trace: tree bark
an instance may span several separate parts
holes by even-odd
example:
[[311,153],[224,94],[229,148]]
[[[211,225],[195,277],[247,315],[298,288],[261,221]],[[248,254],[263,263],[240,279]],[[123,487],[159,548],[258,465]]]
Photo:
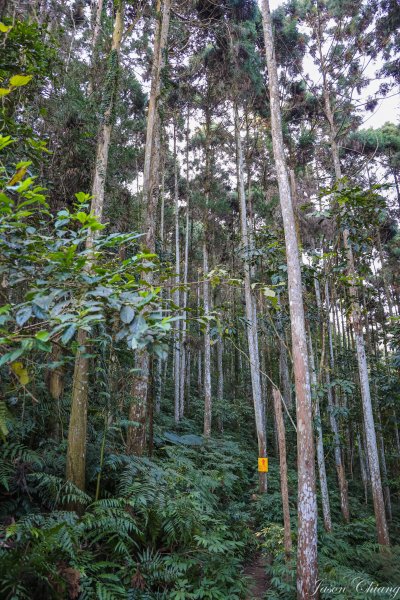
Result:
[[[377,530],[378,543],[384,546],[390,545],[388,530],[386,521],[378,452],[374,419],[372,407],[367,363],[361,313],[357,295],[357,291],[354,282],[356,278],[353,251],[348,231],[346,228],[343,233],[343,242],[346,253],[348,274],[351,281],[350,289],[351,305],[351,321],[353,326],[358,365],[364,421],[364,426],[366,435],[368,460],[370,468],[371,486]],[[335,157],[335,172],[337,180],[341,180],[341,172],[339,158],[337,152],[337,146],[334,141],[334,133],[331,131],[332,153]]]
[[203,247],[203,273],[204,277],[203,290],[203,298],[204,316],[206,320],[204,338],[204,424],[204,437],[210,437],[211,433],[212,417],[212,401],[211,378],[211,349],[210,326],[208,318],[210,311],[209,284],[207,277],[209,272],[208,255],[208,249],[206,236],[206,232],[204,232]]
[[280,469],[281,490],[284,525],[284,545],[286,557],[289,558],[292,552],[291,527],[290,522],[289,499],[287,473],[286,448],[285,426],[282,412],[281,397],[280,391],[276,388],[273,388],[272,392],[274,400],[275,417],[278,436],[279,451]]
[[335,464],[337,473],[340,495],[341,510],[345,522],[349,522],[350,518],[348,495],[348,486],[344,467],[342,457],[340,438],[338,425],[335,413],[336,406],[334,402],[330,375],[331,371],[334,375],[334,369],[335,365],[331,323],[330,318],[330,301],[328,280],[326,280],[325,290],[326,312],[326,321],[328,333],[329,355],[329,361],[330,365],[326,368],[325,375],[327,387],[328,410],[331,427],[334,439],[334,448]]
[[[267,457],[264,411],[261,388],[257,324],[255,306],[255,301],[251,286],[251,270],[248,257],[250,245],[250,241],[248,229],[246,199],[245,192],[243,166],[243,157],[238,108],[235,103],[234,110],[236,153],[237,183],[238,187],[242,242],[243,250],[245,254],[243,267],[244,272],[245,303],[247,326],[247,332],[252,388],[252,392],[259,453],[260,458]],[[267,480],[266,473],[259,472],[259,484],[260,492],[263,493],[267,491]]]
[[[175,282],[174,280],[175,289],[173,295],[173,301],[179,313],[180,311],[180,246],[179,223],[179,200],[178,177],[177,148],[177,126],[175,119],[174,128],[174,199],[175,221]],[[181,351],[180,328],[180,321],[176,320],[174,326],[174,411],[175,423],[179,423],[181,416]]]
[[[367,451],[371,480],[371,486],[376,523],[378,543],[384,546],[389,546],[390,544],[385,512],[375,427],[371,398],[368,370],[361,313],[355,284],[356,276],[353,252],[349,230],[345,229],[343,233],[343,243],[346,255],[348,276],[350,280],[351,322],[353,326],[359,374],[365,431],[367,444]],[[337,133],[328,85],[326,71],[322,54],[322,44],[319,31],[319,50],[322,70],[324,105],[325,113],[329,126],[329,138],[336,181],[340,182],[342,175],[337,138]]]
[[[147,124],[143,180],[143,201],[146,208],[144,228],[145,234],[145,243],[149,252],[155,253],[156,245],[156,219],[157,199],[156,188],[160,155],[159,106],[159,101],[161,86],[161,73],[165,63],[165,53],[167,44],[170,18],[171,0],[157,0],[156,10],[157,14],[157,21],[155,34],[150,93]],[[145,450],[146,432],[146,414],[150,360],[148,351],[144,349],[137,353],[136,360],[136,367],[139,373],[132,385],[132,402],[129,413],[129,419],[138,423],[136,427],[128,427],[128,452],[141,456]],[[148,286],[152,285],[152,274],[147,274],[146,279]]]
[[[89,373],[89,361],[85,355],[88,350],[88,332],[80,330],[77,337],[78,347],[75,363],[72,391],[71,409],[68,435],[67,458],[66,478],[81,489],[85,490],[86,446],[88,389]],[[109,103],[104,112],[98,136],[95,169],[93,181],[91,210],[101,222],[103,212],[106,175],[114,109],[117,91],[117,78],[115,72]],[[118,69],[123,29],[123,2],[121,1],[118,6],[115,16],[111,51],[109,58],[109,69]],[[86,247],[91,250],[98,231],[93,231],[87,236]],[[88,261],[87,270],[91,270],[91,261]]]
[[279,335],[279,372],[282,389],[283,398],[289,410],[293,409],[292,394],[288,362],[288,356],[285,339],[285,332],[283,324],[281,304],[279,294],[278,295],[278,300],[279,310],[277,314],[277,327]]
[[367,506],[368,500],[368,474],[363,447],[360,434],[357,432],[357,441],[359,454],[360,466],[361,478],[363,483],[364,489],[365,503]]
[[94,2],[93,11],[94,15],[93,26],[93,32],[91,45],[92,57],[91,65],[90,69],[88,86],[87,91],[88,97],[90,98],[93,92],[94,85],[95,71],[97,60],[97,53],[98,43],[100,35],[101,29],[101,21],[103,9],[104,0],[97,0],[97,2]]
[[186,346],[187,342],[187,314],[186,310],[188,305],[188,279],[189,257],[190,223],[190,203],[189,180],[189,113],[188,111],[186,134],[186,202],[185,225],[185,238],[184,255],[183,278],[182,308],[183,314],[183,319],[181,325],[181,367],[180,390],[180,417],[184,417],[185,403],[185,393],[186,391],[185,380],[187,369],[187,356],[188,354]]
[[[384,495],[386,512],[388,521],[392,521],[392,513],[391,500],[390,489],[388,483],[388,479],[385,449],[380,410],[379,406],[377,406],[378,426],[378,434],[380,457],[381,461],[380,462],[383,477],[384,485],[383,492],[384,490]],[[378,398],[376,401],[378,402]]]
[[[54,440],[59,441],[60,435],[60,401],[64,388],[64,369],[62,364],[50,371],[49,376],[48,385],[49,393],[54,403],[51,412],[49,420],[49,433]],[[56,344],[53,344],[51,359],[52,362],[59,362],[62,358],[62,348]]]
[[285,235],[288,275],[289,299],[292,336],[292,348],[297,406],[298,498],[298,544],[297,567],[297,592],[299,600],[307,600],[313,596],[315,599],[318,576],[317,549],[317,506],[315,484],[315,458],[313,438],[311,393],[309,376],[306,333],[302,292],[300,261],[293,208],[284,150],[281,118],[278,77],[273,38],[271,18],[268,0],[262,0],[261,5],[269,82],[272,142],[277,174],[281,209]]
[[204,189],[206,204],[203,227],[203,276],[204,280],[203,285],[203,306],[205,321],[204,344],[204,378],[203,382],[204,394],[204,436],[209,438],[211,434],[212,418],[212,399],[211,376],[211,344],[209,316],[210,310],[210,300],[208,274],[209,270],[208,243],[208,218],[211,176],[211,157],[210,146],[211,124],[210,110],[208,105],[205,110],[205,166]]
[[219,430],[222,434],[224,426],[223,413],[222,407],[224,398],[224,382],[223,359],[223,354],[224,346],[222,337],[219,334],[217,342],[217,372],[218,376],[217,381],[217,389],[218,411],[218,424]]
[[311,336],[311,331],[309,330],[308,340],[311,375],[311,380],[313,388],[314,402],[314,412],[315,424],[317,435],[317,443],[316,447],[317,451],[317,459],[319,474],[321,492],[324,526],[326,531],[329,532],[332,530],[332,523],[328,487],[326,473],[323,439],[323,435],[321,418],[318,391],[318,382],[314,355]]

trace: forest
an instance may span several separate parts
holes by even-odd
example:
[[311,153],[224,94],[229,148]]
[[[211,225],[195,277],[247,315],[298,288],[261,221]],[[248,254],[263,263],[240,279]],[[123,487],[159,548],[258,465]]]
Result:
[[400,3],[395,0],[0,0],[0,600],[314,600],[400,599],[400,260]]

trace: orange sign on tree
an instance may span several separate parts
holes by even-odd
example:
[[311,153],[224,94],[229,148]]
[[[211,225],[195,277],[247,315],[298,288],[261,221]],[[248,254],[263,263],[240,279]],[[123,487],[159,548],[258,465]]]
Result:
[[260,457],[262,458],[258,458],[258,471],[260,472],[264,472],[264,473],[268,472],[268,458],[264,457]]

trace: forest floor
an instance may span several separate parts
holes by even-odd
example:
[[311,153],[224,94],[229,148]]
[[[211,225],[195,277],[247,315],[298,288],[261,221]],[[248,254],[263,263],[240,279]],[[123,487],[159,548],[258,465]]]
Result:
[[245,567],[244,574],[250,579],[249,587],[249,591],[247,596],[247,600],[263,600],[265,596],[266,592],[269,587],[269,582],[266,570],[267,561],[263,554],[259,553],[253,559],[252,563]]

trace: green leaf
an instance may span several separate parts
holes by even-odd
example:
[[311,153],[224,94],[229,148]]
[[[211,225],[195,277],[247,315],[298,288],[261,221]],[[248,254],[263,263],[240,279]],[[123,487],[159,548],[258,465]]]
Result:
[[[14,140],[10,138],[12,137],[10,136],[4,136],[0,135],[0,150],[1,150],[7,146],[12,143],[14,143]],[[1,97],[1,92],[0,95]]]
[[85,224],[87,221],[89,217],[86,212],[78,211],[74,216],[74,218],[80,222],[81,224]]
[[125,305],[122,308],[120,313],[120,317],[123,323],[127,324],[131,323],[134,318],[135,314],[135,312],[133,308],[129,306]]
[[61,337],[61,341],[63,344],[67,344],[72,338],[75,335],[76,331],[76,325],[72,322],[66,329]]
[[50,333],[47,331],[43,330],[41,331],[40,331],[35,334],[35,338],[41,341],[48,341],[50,337]]
[[28,187],[31,187],[34,181],[35,177],[29,177],[20,183],[20,184],[16,190],[20,195],[23,191],[24,192],[30,188]]
[[16,319],[17,325],[21,327],[29,320],[32,315],[32,306],[28,305],[23,307],[19,309],[16,315]]
[[12,26],[10,25],[5,25],[4,23],[0,22],[0,32],[5,33],[6,33],[12,29]]
[[22,348],[18,348],[8,353],[7,353],[0,357],[0,366],[1,366],[8,363],[13,362],[18,358],[24,353],[24,349]]
[[75,194],[76,200],[77,198],[78,203],[89,203],[92,197],[90,194],[82,192],[79,192]]
[[11,91],[11,89],[7,88],[0,88],[0,97],[3,96],[8,95]]
[[31,80],[33,77],[33,75],[16,75],[12,77],[11,78],[9,84],[14,87],[19,87],[27,85]]

